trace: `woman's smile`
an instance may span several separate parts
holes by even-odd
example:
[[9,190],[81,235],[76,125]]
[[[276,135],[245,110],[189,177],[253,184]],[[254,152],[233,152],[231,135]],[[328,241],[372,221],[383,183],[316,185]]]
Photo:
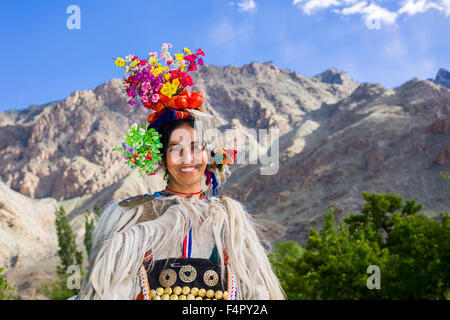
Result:
[[198,171],[198,166],[184,166],[179,169],[179,171],[180,171],[185,174],[193,174]]

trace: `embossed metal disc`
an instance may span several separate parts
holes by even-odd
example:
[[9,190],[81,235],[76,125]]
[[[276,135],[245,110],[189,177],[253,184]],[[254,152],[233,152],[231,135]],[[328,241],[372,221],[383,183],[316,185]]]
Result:
[[206,285],[211,286],[211,287],[217,285],[217,284],[219,280],[219,276],[217,272],[213,270],[207,270],[204,274],[203,279]]
[[176,280],[177,280],[177,276],[176,272],[172,269],[165,269],[160,273],[159,277],[159,281],[161,285],[161,286],[165,288],[170,287],[175,284]]
[[182,281],[186,283],[189,283],[195,280],[197,275],[197,271],[196,270],[193,266],[189,265],[182,266],[179,272],[179,276]]

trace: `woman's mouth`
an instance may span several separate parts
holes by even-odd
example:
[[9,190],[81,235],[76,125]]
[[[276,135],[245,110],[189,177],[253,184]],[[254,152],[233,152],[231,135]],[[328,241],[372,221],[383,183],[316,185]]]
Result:
[[179,170],[184,173],[191,173],[197,169],[197,166],[186,166],[179,169]]

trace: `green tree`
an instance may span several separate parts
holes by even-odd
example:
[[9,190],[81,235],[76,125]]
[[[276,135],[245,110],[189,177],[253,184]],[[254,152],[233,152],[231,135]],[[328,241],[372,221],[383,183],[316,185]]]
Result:
[[[372,195],[365,193],[366,202],[362,210],[362,214],[353,219],[345,219],[339,222],[334,221],[334,208],[329,205],[320,233],[311,228],[306,248],[302,249],[299,245],[293,242],[278,243],[269,257],[284,289],[288,299],[450,299],[450,218],[448,213],[440,215],[440,222],[419,213],[421,206],[413,200],[407,201],[404,205],[402,197],[390,194]],[[381,289],[369,289],[367,285],[368,276],[367,269],[371,264],[379,267]]]
[[380,194],[363,192],[363,196],[366,201],[359,215],[350,214],[348,218],[344,219],[344,221],[349,227],[351,232],[353,232],[357,226],[366,223],[369,218],[373,221],[374,227],[377,231],[384,230],[384,235],[381,231],[373,235],[379,243],[381,245],[383,241],[383,235],[386,236],[389,232],[393,225],[392,217],[395,212],[401,212],[403,216],[414,214],[421,210],[422,206],[421,204],[416,204],[416,200],[407,200],[405,205],[403,205],[403,197],[390,193],[386,194]]
[[15,295],[15,290],[9,285],[7,281],[2,274],[3,270],[3,268],[0,268],[0,300],[11,300],[21,298]]
[[56,271],[56,281],[45,282],[41,288],[42,292],[51,299],[57,300],[66,299],[78,293],[78,288],[69,288],[70,279],[75,275],[68,273],[70,267],[79,268],[80,273],[79,277],[81,277],[84,273],[82,266],[83,257],[82,252],[77,250],[76,239],[72,229],[67,215],[63,206],[61,205],[55,212],[55,224],[58,241],[58,255],[60,259],[60,265],[57,266]]
[[95,227],[96,223],[101,215],[102,213],[102,208],[97,205],[95,205],[93,211],[94,209],[94,213],[93,215],[89,209],[86,210],[85,218],[85,222],[84,227],[85,225],[84,243],[86,251],[88,255],[88,259],[90,260],[92,245],[92,234]]
[[61,205],[55,212],[56,217],[55,222],[56,229],[58,241],[58,255],[60,259],[61,264],[57,268],[57,275],[65,275],[69,266],[74,265],[79,265],[81,268],[83,259],[82,256],[82,252],[77,250],[76,239],[75,235],[72,229],[67,215],[63,206]]
[[269,255],[269,259],[278,278],[287,295],[287,299],[295,299],[296,293],[302,291],[296,286],[299,282],[299,278],[297,274],[296,265],[302,254],[303,248],[294,241],[288,241],[276,243],[273,251]]
[[389,295],[393,299],[448,299],[447,295],[450,290],[450,219],[448,215],[441,214],[441,223],[421,214],[413,215],[405,217],[398,213],[393,216],[393,229],[389,234],[386,245],[391,254],[386,275],[385,288]]
[[357,227],[352,235],[349,229],[343,222],[337,224],[334,218],[334,208],[329,206],[325,215],[324,223],[320,233],[311,228],[306,248],[302,250],[299,246],[291,243],[280,244],[276,246],[270,257],[274,264],[278,276],[288,299],[378,299],[383,298],[383,292],[379,290],[368,290],[367,285],[367,268],[371,265],[378,265],[382,271],[388,258],[388,250],[380,248],[377,242],[371,240],[376,232],[373,222]]
[[450,186],[450,172],[446,172],[445,174],[445,172],[441,172],[440,175],[441,177],[448,181],[449,181],[449,188]]

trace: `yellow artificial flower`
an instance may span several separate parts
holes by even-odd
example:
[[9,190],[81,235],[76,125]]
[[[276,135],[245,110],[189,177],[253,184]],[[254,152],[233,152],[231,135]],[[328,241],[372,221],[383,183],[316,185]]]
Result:
[[166,81],[167,80],[168,81],[170,79],[171,75],[171,73],[167,73],[164,77]]
[[139,62],[137,59],[133,61],[130,65],[131,67],[135,67]]
[[162,72],[161,68],[154,68],[152,67],[151,71],[154,75],[156,77]]
[[161,63],[155,63],[155,66],[159,68],[162,66]]
[[158,59],[153,57],[150,57],[149,60],[150,64],[153,64],[158,61]]
[[187,65],[183,64],[181,65],[180,65],[179,69],[181,70],[179,71],[184,71],[184,69],[186,66]]
[[172,97],[172,95],[176,93],[177,88],[170,83],[168,82],[166,82],[161,89],[160,92],[170,98]]
[[190,55],[191,53],[191,51],[189,49],[185,47],[184,49],[183,49],[186,54]]
[[172,81],[173,86],[175,86],[175,88],[179,88],[177,87],[181,84],[180,83],[178,78]]
[[179,53],[181,54],[175,54],[177,60],[182,61],[183,61],[183,54]]
[[119,66],[123,68],[125,65],[126,64],[124,59],[123,59],[119,57],[118,57],[115,62],[116,66]]

